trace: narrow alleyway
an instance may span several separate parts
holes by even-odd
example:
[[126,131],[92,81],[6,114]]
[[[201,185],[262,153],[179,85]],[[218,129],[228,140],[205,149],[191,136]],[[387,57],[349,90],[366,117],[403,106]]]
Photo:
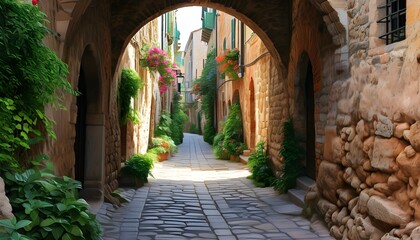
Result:
[[279,195],[271,188],[257,188],[246,178],[249,174],[245,164],[215,159],[210,146],[202,140],[202,136],[191,134],[185,134],[184,143],[178,147],[180,152],[165,162],[156,163],[153,173],[156,179],[151,178],[147,185],[137,190],[128,189],[124,194],[132,201],[125,204],[121,208],[115,209],[109,204],[104,204],[98,214],[98,218],[102,224],[104,232],[103,240],[170,239],[278,239],[332,239],[321,225],[315,225],[316,232],[310,229],[310,222],[298,214],[302,210],[288,201],[287,195]]

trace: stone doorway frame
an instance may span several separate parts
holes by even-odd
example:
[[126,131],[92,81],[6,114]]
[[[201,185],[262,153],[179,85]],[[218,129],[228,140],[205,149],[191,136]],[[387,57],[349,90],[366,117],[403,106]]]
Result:
[[[102,87],[100,74],[98,71],[98,62],[91,47],[87,46],[84,51],[81,58],[80,73],[84,76],[79,76],[76,85],[79,86],[79,81],[84,80],[84,91],[86,102],[84,107],[86,112],[85,117],[81,122],[84,123],[85,139],[79,140],[76,134],[75,146],[80,141],[84,142],[84,157],[81,159],[75,159],[75,161],[83,161],[80,164],[84,165],[84,173],[80,180],[82,183],[83,187],[79,194],[83,198],[89,201],[103,201],[104,197],[105,171],[105,118],[102,101]],[[76,157],[78,155],[75,151]]]

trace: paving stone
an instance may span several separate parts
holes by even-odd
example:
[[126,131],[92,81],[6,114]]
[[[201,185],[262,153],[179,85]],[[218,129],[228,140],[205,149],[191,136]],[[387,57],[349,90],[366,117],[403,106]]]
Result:
[[329,231],[321,224],[312,224],[300,216],[301,209],[291,203],[287,195],[280,195],[271,188],[255,188],[250,180],[245,178],[250,174],[248,168],[240,163],[219,160],[215,159],[210,145],[204,143],[201,136],[190,134],[185,134],[184,143],[179,146],[179,152],[168,161],[156,163],[153,172],[155,179],[150,179],[149,183],[137,190],[129,189],[123,189],[121,194],[130,201],[117,209],[108,203],[104,203],[98,213],[97,218],[102,225],[103,231],[103,240],[130,239],[154,240],[211,239],[229,240],[238,239],[242,240],[251,239],[308,239],[319,240],[334,239],[329,236]]

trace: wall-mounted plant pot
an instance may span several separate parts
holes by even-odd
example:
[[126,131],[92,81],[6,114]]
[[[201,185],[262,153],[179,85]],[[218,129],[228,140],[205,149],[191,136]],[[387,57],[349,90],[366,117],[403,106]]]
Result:
[[167,160],[169,157],[169,153],[160,153],[158,154],[159,162]]
[[125,174],[121,174],[118,179],[120,188],[121,187],[141,188],[147,181],[142,178],[130,175]]

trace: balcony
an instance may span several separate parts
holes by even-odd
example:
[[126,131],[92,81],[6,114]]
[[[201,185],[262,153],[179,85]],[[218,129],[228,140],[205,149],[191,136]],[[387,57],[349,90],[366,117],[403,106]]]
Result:
[[202,35],[201,40],[205,42],[208,42],[210,38],[212,30],[214,29],[215,21],[215,12],[205,12],[203,13],[202,26]]

